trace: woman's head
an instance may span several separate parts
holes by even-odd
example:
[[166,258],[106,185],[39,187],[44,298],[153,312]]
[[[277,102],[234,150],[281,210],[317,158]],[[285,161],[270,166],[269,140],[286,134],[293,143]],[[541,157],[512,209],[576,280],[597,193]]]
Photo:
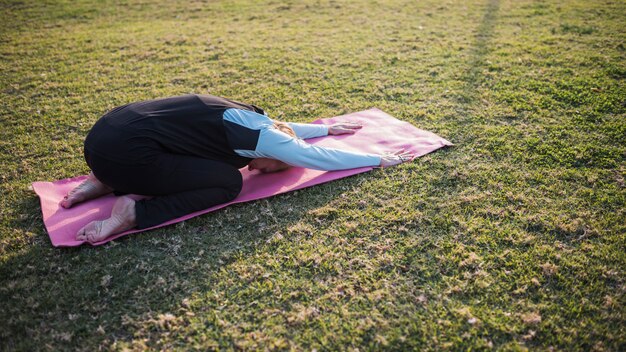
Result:
[[281,171],[290,168],[291,166],[281,161],[273,159],[265,158],[256,158],[251,161],[248,165],[248,170],[252,171],[253,170],[258,170],[264,173],[271,173]]
[[[264,173],[269,173],[281,171],[290,168],[291,166],[279,160],[267,158],[256,158],[251,161],[248,165],[248,170],[258,170]],[[278,130],[289,135],[294,138],[298,138],[297,137],[294,131],[287,123],[279,121],[274,121],[273,127]]]

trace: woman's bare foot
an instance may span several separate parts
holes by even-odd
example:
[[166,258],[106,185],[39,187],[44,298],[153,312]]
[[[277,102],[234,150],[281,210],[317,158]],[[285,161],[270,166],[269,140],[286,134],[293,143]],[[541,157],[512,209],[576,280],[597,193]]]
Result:
[[76,238],[78,240],[87,241],[92,243],[101,241],[112,235],[119,233],[132,228],[136,226],[135,200],[127,196],[117,198],[112,210],[111,217],[105,220],[99,221],[93,221],[78,231]]
[[93,173],[90,173],[87,179],[68,193],[60,203],[63,208],[69,208],[78,203],[91,199],[96,198],[109,193],[113,191],[113,189],[105,185],[98,180]]

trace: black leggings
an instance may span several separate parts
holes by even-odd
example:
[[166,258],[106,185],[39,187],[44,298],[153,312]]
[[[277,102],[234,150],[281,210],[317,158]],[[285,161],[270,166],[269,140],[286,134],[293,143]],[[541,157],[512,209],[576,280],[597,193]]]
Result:
[[85,150],[85,156],[87,163],[98,180],[115,190],[117,194],[130,193],[150,196],[154,198],[140,200],[135,203],[137,229],[141,229],[151,227],[187,214],[208,208],[212,206],[230,201],[238,195],[242,187],[242,176],[238,169],[228,163],[195,157],[162,152],[155,156],[149,164],[134,164],[120,163]]

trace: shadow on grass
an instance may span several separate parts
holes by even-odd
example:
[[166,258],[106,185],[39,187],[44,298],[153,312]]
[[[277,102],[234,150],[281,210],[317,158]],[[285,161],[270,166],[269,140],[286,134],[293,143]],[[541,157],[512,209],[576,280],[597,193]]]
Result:
[[482,20],[476,31],[474,38],[474,42],[470,50],[470,55],[468,61],[469,68],[463,75],[461,79],[464,83],[459,101],[461,105],[472,105],[478,99],[477,90],[481,85],[484,79],[482,72],[486,68],[485,58],[490,51],[490,44],[498,16],[500,5],[500,0],[488,0]]
[[[352,187],[365,178],[374,177],[366,174],[340,180],[311,189],[277,196],[269,199],[234,205],[228,208],[161,229],[132,235],[99,247],[54,248],[50,246],[43,226],[36,230],[38,238],[24,251],[9,258],[0,268],[3,286],[0,290],[0,309],[5,315],[1,334],[3,347],[12,350],[78,348],[85,345],[90,350],[99,345],[104,349],[116,341],[132,342],[138,328],[144,329],[147,322],[167,314],[179,315],[185,307],[183,302],[194,294],[207,292],[215,283],[215,274],[240,258],[251,256],[275,233],[301,221],[310,211],[331,202],[337,195],[331,188]],[[30,195],[18,207],[34,214],[39,211],[35,197]],[[18,221],[12,225],[27,232],[30,222]]]

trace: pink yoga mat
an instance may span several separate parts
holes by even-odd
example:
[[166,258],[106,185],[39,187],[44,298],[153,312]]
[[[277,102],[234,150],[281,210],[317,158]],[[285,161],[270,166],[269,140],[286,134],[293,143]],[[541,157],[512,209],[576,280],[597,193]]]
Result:
[[[442,147],[452,145],[450,142],[430,132],[419,129],[406,122],[400,121],[376,108],[333,118],[318,120],[313,123],[333,124],[339,122],[358,122],[364,126],[353,135],[330,136],[307,140],[308,143],[329,147],[380,154],[404,149],[413,153],[419,157]],[[109,195],[77,205],[69,209],[61,208],[59,203],[67,193],[81,182],[87,176],[82,176],[51,182],[33,182],[33,189],[40,198],[44,222],[53,246],[70,247],[86,243],[75,239],[76,232],[89,222],[108,218],[115,200],[115,196]],[[371,170],[371,167],[329,172],[300,168],[292,168],[286,171],[270,174],[263,174],[255,170],[251,172],[245,168],[241,169],[243,176],[243,188],[239,196],[231,202],[219,205],[178,218],[148,229],[127,231],[92,245],[100,245],[125,235],[172,224],[234,204],[263,198],[320,184]]]

